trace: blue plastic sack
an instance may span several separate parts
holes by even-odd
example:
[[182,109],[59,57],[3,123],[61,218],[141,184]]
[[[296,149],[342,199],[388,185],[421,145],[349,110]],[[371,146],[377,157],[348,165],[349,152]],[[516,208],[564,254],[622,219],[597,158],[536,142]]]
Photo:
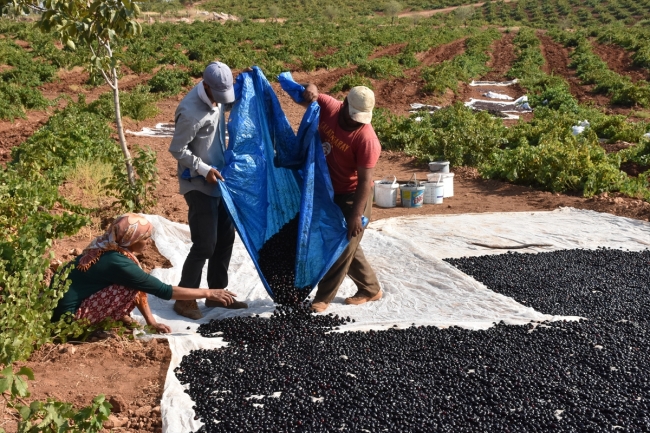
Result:
[[252,72],[240,74],[235,83],[236,102],[230,114],[228,129],[230,140],[225,156],[225,166],[222,171],[225,181],[219,183],[225,203],[241,238],[255,265],[267,291],[274,300],[275,295],[260,270],[258,262],[260,250],[266,241],[299,213],[299,226],[295,276],[295,287],[312,290],[348,245],[346,224],[340,208],[333,202],[333,190],[318,133],[319,107],[314,101],[304,115],[297,136],[293,131],[272,88],[259,68],[254,67]]

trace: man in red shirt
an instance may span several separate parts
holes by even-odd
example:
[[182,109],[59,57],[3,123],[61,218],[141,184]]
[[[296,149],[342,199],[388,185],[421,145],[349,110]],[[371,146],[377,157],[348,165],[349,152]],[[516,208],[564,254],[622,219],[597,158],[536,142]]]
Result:
[[373,91],[364,86],[353,87],[342,103],[327,95],[319,94],[317,87],[313,84],[306,84],[303,97],[308,104],[316,100],[320,107],[319,132],[335,194],[334,201],[340,207],[347,222],[349,245],[319,283],[312,307],[315,312],[325,311],[335,296],[346,275],[350,277],[357,287],[358,291],[354,296],[344,299],[346,304],[357,305],[381,299],[382,295],[381,288],[374,271],[366,259],[359,243],[363,235],[362,214],[370,220],[372,204],[371,189],[373,185],[373,171],[381,151],[380,143],[371,125],[372,113],[375,101]]

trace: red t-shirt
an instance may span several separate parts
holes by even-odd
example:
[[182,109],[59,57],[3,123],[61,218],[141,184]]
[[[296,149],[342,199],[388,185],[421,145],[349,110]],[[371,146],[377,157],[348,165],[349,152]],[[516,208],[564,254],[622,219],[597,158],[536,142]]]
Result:
[[357,168],[373,168],[376,164],[382,148],[371,124],[366,124],[355,131],[345,131],[338,124],[338,116],[343,103],[325,94],[320,94],[317,101],[321,109],[319,125],[319,132],[335,194],[342,194],[356,191],[358,180]]

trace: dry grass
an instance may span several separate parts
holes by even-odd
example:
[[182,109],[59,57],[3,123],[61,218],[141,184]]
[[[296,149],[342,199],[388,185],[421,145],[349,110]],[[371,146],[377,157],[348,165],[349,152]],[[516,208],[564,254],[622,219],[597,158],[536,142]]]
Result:
[[103,185],[106,180],[112,176],[112,168],[111,164],[94,161],[81,161],[75,167],[71,168],[63,184],[60,188],[61,194],[71,203],[77,205],[81,205],[92,210],[90,215],[92,220],[91,226],[86,227],[79,232],[78,235],[92,238],[96,231],[102,231],[102,222],[107,216],[112,216],[114,211],[112,205],[115,199]]

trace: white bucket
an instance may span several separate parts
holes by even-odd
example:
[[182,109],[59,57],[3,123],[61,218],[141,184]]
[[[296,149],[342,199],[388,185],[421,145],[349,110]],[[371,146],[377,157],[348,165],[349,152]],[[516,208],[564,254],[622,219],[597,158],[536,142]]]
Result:
[[454,195],[454,188],[453,184],[454,180],[454,173],[444,173],[443,175],[442,173],[442,178],[444,186],[444,198],[453,197]]
[[429,182],[425,183],[424,200],[424,204],[442,204],[444,195],[444,183],[441,181],[437,182]]
[[376,200],[376,186],[382,181],[380,180],[376,180],[374,181],[373,192],[373,204]]
[[387,178],[382,179],[380,182],[375,184],[375,202],[377,206],[387,208],[395,207],[396,205],[397,191],[399,187],[396,181],[396,177],[394,175],[392,182]]
[[414,174],[409,182],[400,186],[401,196],[401,203],[403,207],[421,207],[423,203],[425,186],[418,182]]
[[440,173],[449,173],[449,161],[435,161],[429,163],[429,168],[431,172]]

